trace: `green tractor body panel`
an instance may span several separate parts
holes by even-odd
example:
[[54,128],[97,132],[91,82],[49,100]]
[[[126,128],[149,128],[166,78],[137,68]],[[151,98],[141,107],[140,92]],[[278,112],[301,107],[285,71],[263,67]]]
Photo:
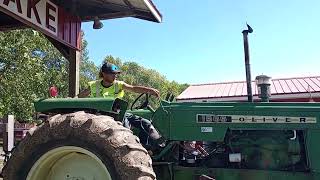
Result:
[[35,111],[44,113],[48,112],[61,113],[68,113],[77,111],[81,111],[83,110],[92,113],[97,113],[109,115],[113,117],[117,120],[122,120],[123,117],[127,108],[128,104],[127,102],[120,99],[108,98],[53,98],[49,99],[41,99],[34,102]]
[[[180,164],[172,167],[173,169],[174,179],[199,179],[201,174],[218,179],[231,180],[246,180],[251,179],[264,180],[293,179],[291,180],[319,179],[320,175],[319,167],[320,168],[319,158],[320,146],[316,144],[320,136],[319,124],[320,112],[320,103],[234,103],[230,102],[214,103],[202,102],[204,103],[163,103],[163,107],[158,109],[153,120],[154,124],[164,136],[171,140],[178,141],[190,141],[211,142],[216,149],[222,144],[224,144],[222,149],[229,148],[229,150],[221,150],[228,153],[216,153],[216,157],[204,162],[201,167],[191,167],[196,164]],[[241,162],[230,162],[226,156],[241,153]]]
[[102,98],[52,98],[50,99],[43,99],[37,100],[34,104],[35,108],[37,112],[44,112],[51,111],[55,109],[61,109],[59,110],[66,109],[93,109],[107,112],[112,111],[112,107],[114,102],[114,99]]
[[[173,103],[162,101],[160,106],[154,113],[147,110],[126,111],[127,103],[121,100],[92,98],[92,99],[85,98],[83,99],[54,99],[42,100],[35,103],[36,111],[41,112],[52,112],[56,110],[67,109],[72,110],[89,109],[101,112],[117,114],[118,121],[122,119],[125,112],[129,112],[150,119],[156,128],[167,141],[167,145],[159,149],[153,156],[153,165],[158,179],[163,180],[167,179],[186,180],[199,179],[203,175],[217,179],[230,180],[279,180],[283,179],[298,180],[320,180],[320,160],[319,156],[320,148],[319,144],[320,134],[319,120],[320,116],[320,103],[234,103],[230,102],[212,103],[207,102],[195,103]],[[201,146],[208,154],[204,156],[192,152],[184,145],[189,142],[195,142],[195,147]]]
[[172,140],[200,140],[205,141],[210,140],[219,141],[223,141],[227,129],[243,129],[258,130],[265,129],[269,130],[284,129],[291,130],[306,129],[319,129],[319,122],[318,124],[320,113],[320,104],[316,103],[163,103],[163,108],[159,108],[153,120],[153,122],[162,134]]

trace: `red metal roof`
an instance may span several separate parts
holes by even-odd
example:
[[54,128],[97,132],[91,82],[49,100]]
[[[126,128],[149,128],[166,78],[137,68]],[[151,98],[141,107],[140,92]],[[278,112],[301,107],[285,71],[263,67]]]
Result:
[[[191,85],[176,98],[177,100],[206,99],[215,99],[239,97],[243,97],[247,96],[247,87],[245,81],[238,81],[234,82],[228,82],[205,84],[201,84]],[[270,86],[272,96],[277,95],[303,94],[310,93],[320,93],[320,76],[313,76],[311,77],[296,77],[292,78],[272,79],[271,82],[271,88]],[[254,96],[258,95],[257,87],[255,81],[252,81],[252,91]]]

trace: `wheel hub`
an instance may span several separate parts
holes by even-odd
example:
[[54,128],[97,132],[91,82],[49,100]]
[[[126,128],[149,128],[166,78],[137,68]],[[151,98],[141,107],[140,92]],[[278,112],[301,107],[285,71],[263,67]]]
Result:
[[101,160],[97,156],[91,152],[85,149],[79,147],[71,146],[63,146],[51,150],[42,155],[36,162],[32,167],[27,176],[27,180],[37,180],[41,179],[46,180],[105,180],[110,180],[112,179],[108,170]]

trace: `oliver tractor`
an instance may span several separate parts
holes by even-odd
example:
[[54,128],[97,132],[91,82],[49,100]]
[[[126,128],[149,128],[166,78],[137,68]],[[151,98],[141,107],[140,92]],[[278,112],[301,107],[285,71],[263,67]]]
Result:
[[[145,101],[127,111],[128,103],[119,99],[82,98],[66,99],[49,99],[41,100],[35,103],[36,110],[48,116],[41,125],[31,130],[14,150],[2,173],[5,180],[106,180],[110,179],[129,180],[146,180],[150,179],[167,180],[199,180],[203,179],[230,180],[320,180],[319,142],[320,134],[319,120],[320,116],[320,103],[238,103],[228,102],[214,103],[210,102],[192,103],[180,103],[163,100],[155,111],[148,104],[148,97],[144,96]],[[142,145],[137,137],[139,131],[127,129],[121,125],[125,113],[129,112],[150,119],[165,141],[161,142],[148,141]]]

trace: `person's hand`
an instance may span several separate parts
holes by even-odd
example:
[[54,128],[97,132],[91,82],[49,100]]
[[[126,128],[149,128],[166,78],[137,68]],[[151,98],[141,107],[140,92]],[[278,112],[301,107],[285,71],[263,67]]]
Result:
[[89,88],[87,89],[86,89],[79,93],[76,97],[83,98],[88,97],[89,96],[91,92]]
[[160,98],[160,94],[159,90],[155,89],[151,88],[153,89],[150,89],[150,94],[158,98]]

